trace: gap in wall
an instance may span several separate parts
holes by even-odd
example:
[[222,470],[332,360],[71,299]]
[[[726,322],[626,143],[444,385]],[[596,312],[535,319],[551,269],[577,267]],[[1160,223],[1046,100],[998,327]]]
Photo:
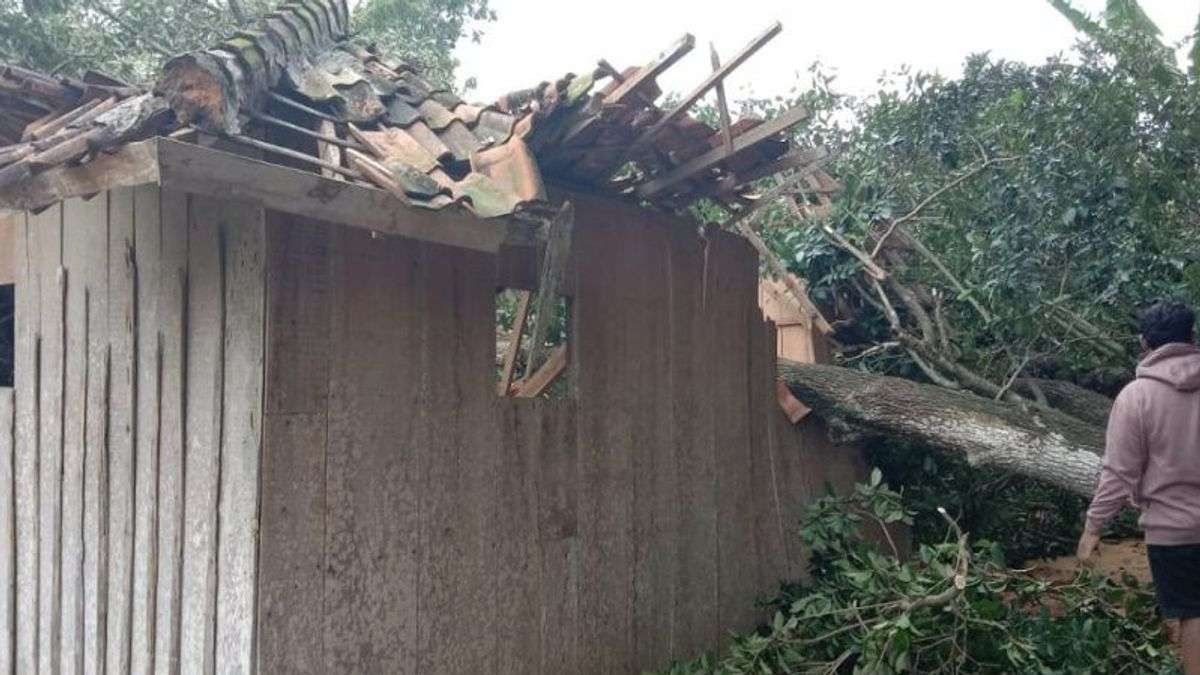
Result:
[[536,368],[530,369],[528,365],[534,332],[538,324],[536,292],[501,287],[496,294],[495,330],[496,342],[495,375],[498,395],[517,398],[535,398],[564,399],[573,396],[569,373],[571,319],[572,313],[569,298],[558,296],[553,306],[554,312],[546,329]]

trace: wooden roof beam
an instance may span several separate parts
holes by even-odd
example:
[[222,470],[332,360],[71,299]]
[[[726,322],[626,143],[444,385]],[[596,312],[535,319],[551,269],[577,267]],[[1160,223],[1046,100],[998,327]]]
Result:
[[[727,103],[724,83],[719,81],[716,85],[717,104],[721,122],[721,131],[725,147],[732,153],[732,122]],[[721,68],[720,58],[714,44],[710,42],[710,59],[714,73],[719,72]]]
[[[604,98],[605,103],[612,104],[620,103],[627,97],[638,95],[642,102],[651,106],[653,101],[648,101],[640,94],[643,86],[656,80],[660,75],[694,48],[695,38],[690,34],[685,34],[670,47],[628,79],[618,80],[620,85]],[[596,115],[581,120],[572,126],[564,135],[561,143],[565,145],[594,126],[600,117]]]
[[802,106],[796,106],[774,118],[734,138],[731,148],[723,145],[712,149],[668,172],[661,176],[650,179],[635,189],[636,194],[643,199],[649,199],[675,186],[749,148],[761,142],[786,131],[808,118],[808,111]]
[[688,112],[692,106],[711,90],[722,83],[725,78],[739,67],[783,30],[781,23],[775,22],[765,31],[754,39],[727,63],[719,67],[706,79],[654,124],[642,134],[626,152],[626,156],[654,139],[662,130]]
[[621,101],[632,92],[637,91],[646,83],[656,80],[660,75],[677,62],[694,48],[695,42],[694,36],[690,34],[685,34],[666,50],[615,89],[605,100],[610,103],[616,103]]

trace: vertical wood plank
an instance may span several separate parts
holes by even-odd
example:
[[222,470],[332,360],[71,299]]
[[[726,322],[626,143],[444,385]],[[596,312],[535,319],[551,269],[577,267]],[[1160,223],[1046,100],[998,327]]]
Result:
[[[671,402],[660,390],[669,380],[669,272],[667,263],[671,221],[659,222],[648,219],[624,228],[624,256],[632,264],[630,281],[637,286],[625,301],[628,325],[640,327],[629,332],[629,353],[634,367],[623,382],[640,401],[634,412],[631,447],[633,457],[635,566],[634,571],[634,664],[640,671],[660,668],[669,662],[673,652],[674,602],[676,571],[674,539],[678,530],[677,513],[676,459],[671,444],[670,416]],[[622,255],[616,249],[607,256]]]
[[84,517],[88,382],[90,359],[89,345],[91,341],[89,308],[90,290],[98,279],[107,280],[107,247],[99,242],[107,228],[107,194],[101,194],[87,200],[73,199],[64,203],[64,228],[63,257],[69,276],[67,298],[65,430],[62,481],[62,511],[63,515],[61,571],[62,592],[60,653],[62,673],[76,673],[83,671],[85,634],[84,629]]
[[161,346],[160,420],[159,424],[157,518],[157,578],[155,586],[154,655],[154,671],[163,675],[178,672],[179,662],[184,496],[187,349],[188,257],[188,198],[185,193],[163,190],[160,194],[161,256],[157,301],[159,321],[157,339]]
[[[629,331],[623,322],[626,303],[638,301],[628,279],[638,273],[626,265],[625,256],[597,255],[576,256],[576,346],[579,399],[578,432],[579,525],[582,542],[581,575],[579,601],[581,656],[581,672],[607,673],[633,671],[633,544],[634,494],[632,422],[640,401],[628,396],[622,380],[638,367],[639,355],[629,352]],[[578,251],[621,251],[621,231],[596,220],[598,213],[582,209],[578,213],[575,246]]]
[[717,495],[718,615],[721,628],[745,630],[752,627],[755,619],[754,601],[759,588],[756,540],[753,529],[752,484],[749,463],[749,360],[748,314],[756,307],[757,270],[747,262],[748,245],[738,237],[724,232],[710,232],[708,262],[714,278],[708,286],[710,328],[718,350],[711,366],[709,386],[714,390],[712,414],[715,423]]
[[672,440],[677,466],[678,522],[676,534],[675,657],[680,658],[692,657],[710,648],[719,636],[716,611],[717,568],[716,535],[716,478],[713,418],[708,412],[715,392],[705,380],[716,353],[704,306],[706,295],[706,242],[694,233],[680,228],[673,231],[669,253],[670,292],[669,337],[672,346],[668,384]]
[[261,499],[262,503],[259,573],[259,668],[260,672],[317,673],[324,672],[324,576],[326,493],[325,479],[331,320],[330,240],[334,226],[272,212],[267,215],[267,381]]
[[209,198],[193,196],[189,201],[188,274],[186,381],[186,417],[184,533],[180,620],[180,668],[182,673],[211,673],[215,671],[217,509],[223,400],[225,285],[221,235],[224,223],[237,224],[243,207]]
[[495,671],[499,673],[538,673],[541,665],[534,656],[542,653],[540,617],[541,583],[541,557],[538,552],[537,463],[543,429],[543,406],[541,400],[497,400],[500,414],[499,440],[500,452],[496,483],[498,494],[496,505],[497,523],[494,533],[494,555],[498,588],[502,590],[497,599]]
[[748,311],[749,355],[749,417],[750,433],[749,442],[755,534],[759,555],[759,597],[768,597],[776,591],[779,583],[788,580],[787,558],[775,489],[776,485],[774,448],[768,435],[766,414],[780,412],[774,401],[775,363],[774,340],[768,341],[768,330],[759,311],[753,307]]
[[42,308],[40,320],[41,325],[39,450],[38,599],[38,669],[44,673],[57,672],[61,606],[61,481],[64,419],[63,412],[65,337],[65,299],[67,276],[62,264],[62,204],[56,204],[37,217],[36,228]]
[[134,187],[134,202],[136,291],[135,348],[136,371],[135,422],[134,542],[132,574],[130,666],[133,673],[142,675],[152,671],[154,654],[158,527],[158,463],[160,436],[159,401],[162,345],[159,340],[159,309],[160,265],[162,242],[159,191],[156,185]]
[[768,399],[762,411],[762,421],[767,449],[770,454],[772,483],[769,487],[775,511],[775,531],[782,550],[778,568],[781,578],[793,581],[801,579],[803,571],[798,555],[799,539],[795,538],[789,528],[790,515],[785,500],[789,491],[799,488],[785,484],[787,469],[785,464],[784,447],[779,433],[778,418],[786,418],[776,401],[774,388],[777,377],[776,367],[777,349],[777,333],[775,324],[768,320],[763,327],[763,347],[767,363],[766,381],[772,389],[767,393]]
[[223,405],[226,412],[222,427],[219,484],[216,671],[223,674],[252,673],[254,668],[255,612],[257,571],[260,458],[262,447],[263,382],[265,314],[265,222],[262,208],[238,208],[236,218],[224,232],[225,260],[225,332]]
[[0,389],[0,672],[11,673],[15,671],[15,539],[16,535],[14,465],[14,401],[12,388]]
[[109,224],[113,202],[108,192],[93,197],[92,204],[103,217],[101,222],[72,234],[80,238],[79,248],[89,252],[88,273],[84,296],[87,320],[86,371],[86,395],[83,422],[85,426],[83,481],[83,562],[82,583],[83,593],[82,646],[83,672],[89,674],[103,673],[106,659],[106,633],[107,625],[109,496],[108,473],[108,402],[110,375],[109,326],[109,283],[110,267]]
[[[419,455],[429,451],[418,438],[419,421],[421,324],[428,319],[417,312],[420,283],[415,246],[396,239],[372,239],[368,233],[338,226],[333,237],[331,256],[333,288],[329,395],[325,587],[325,672],[430,673],[418,665],[418,583],[434,571],[419,566],[425,539],[419,535],[420,493],[431,488],[418,471]],[[438,533],[454,525],[448,518],[438,524]]]
[[40,259],[37,233],[43,224],[40,217],[27,213],[22,224],[19,240],[21,249],[18,253],[18,287],[15,300],[15,401],[17,410],[15,459],[16,511],[17,542],[16,550],[16,671],[22,673],[37,673],[38,613],[38,541],[39,487],[38,457],[40,390]]
[[541,645],[540,672],[547,675],[577,671],[582,655],[579,639],[579,622],[578,603],[581,551],[578,522],[577,503],[575,401],[560,402],[540,402],[540,424],[536,439],[530,441],[537,472],[537,531],[541,558],[540,593]]
[[108,590],[106,624],[106,671],[125,673],[130,669],[130,641],[133,568],[133,535],[135,508],[134,477],[135,466],[137,277],[134,254],[135,236],[133,188],[122,188],[110,192],[108,257],[109,263],[108,321],[110,349],[110,387],[108,403],[108,470],[109,486],[108,509]]
[[490,672],[495,652],[494,616],[496,587],[487,547],[494,504],[496,443],[487,430],[494,427],[492,397],[494,389],[494,301],[489,259],[482,254],[422,243],[420,261],[422,280],[420,315],[423,326],[421,351],[422,429],[421,575],[418,647],[420,672]]

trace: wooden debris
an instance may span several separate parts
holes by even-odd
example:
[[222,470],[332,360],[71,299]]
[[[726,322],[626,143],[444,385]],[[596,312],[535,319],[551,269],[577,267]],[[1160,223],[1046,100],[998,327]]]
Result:
[[[620,85],[604,99],[605,104],[614,105],[623,102],[625,98],[639,93],[646,86],[652,83],[664,72],[694,48],[695,38],[690,34],[685,34],[669,48],[630,77],[621,81]],[[598,116],[593,115],[576,122],[564,135],[562,140],[563,146],[568,144],[594,127],[598,120]]]
[[526,364],[525,377],[529,379],[541,364],[542,354],[545,350],[545,340],[554,317],[555,303],[570,252],[574,225],[574,206],[567,201],[548,225],[545,252],[535,306],[536,312]]
[[753,40],[729,62],[718,68],[714,72],[638,138],[626,155],[650,141],[667,126],[686,113],[702,97],[721,82],[767,43],[782,31],[782,25],[776,21],[763,33]]
[[517,358],[520,352],[521,340],[529,317],[532,294],[530,291],[520,291],[518,305],[509,338],[509,343],[506,349],[500,377],[497,387],[498,394],[502,396],[508,396],[511,391]]
[[566,370],[568,363],[568,349],[566,344],[554,348],[544,365],[535,373],[515,385],[514,396],[520,398],[533,398],[542,395]]
[[651,179],[638,187],[635,192],[640,198],[649,199],[669,189],[751,147],[762,141],[787,131],[807,118],[809,112],[802,106],[797,106],[733,139],[732,149],[724,147],[717,147],[683,164],[662,176]]
[[354,150],[348,150],[347,155],[352,165],[357,168],[362,176],[382,189],[386,190],[406,204],[410,202],[402,186],[387,168],[358,151]]
[[[716,91],[718,110],[721,121],[721,131],[727,152],[732,154],[733,150],[732,122],[728,108],[723,80],[716,83]],[[710,57],[714,73],[720,72],[721,68],[720,58],[715,47],[715,43],[710,43]]]

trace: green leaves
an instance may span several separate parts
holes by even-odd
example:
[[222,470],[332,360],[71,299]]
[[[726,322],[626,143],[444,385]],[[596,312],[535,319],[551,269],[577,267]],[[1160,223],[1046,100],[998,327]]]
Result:
[[869,481],[845,497],[829,496],[812,505],[801,529],[806,542],[822,541],[824,554],[814,554],[810,581],[802,586],[786,586],[774,604],[770,621],[755,632],[735,638],[726,653],[672,666],[669,675],[732,675],[793,672],[884,673],[1077,673],[1168,672],[1175,666],[1150,593],[1130,578],[1117,581],[1084,573],[1067,582],[1052,584],[1001,567],[1003,557],[990,542],[978,542],[971,550],[962,591],[948,594],[963,551],[956,541],[923,545],[905,562],[883,554],[858,531],[868,521],[885,518],[899,498],[874,470]]
[[[0,0],[0,60],[54,73],[76,73],[93,68],[133,82],[153,81],[166,55],[209,47],[247,26],[238,17],[250,22],[281,3],[275,0],[27,0]],[[460,39],[478,39],[483,26],[497,18],[486,0],[365,0],[358,5],[352,21],[359,38],[376,42],[387,54],[423,65],[430,77],[450,83],[456,63],[451,53]]]

